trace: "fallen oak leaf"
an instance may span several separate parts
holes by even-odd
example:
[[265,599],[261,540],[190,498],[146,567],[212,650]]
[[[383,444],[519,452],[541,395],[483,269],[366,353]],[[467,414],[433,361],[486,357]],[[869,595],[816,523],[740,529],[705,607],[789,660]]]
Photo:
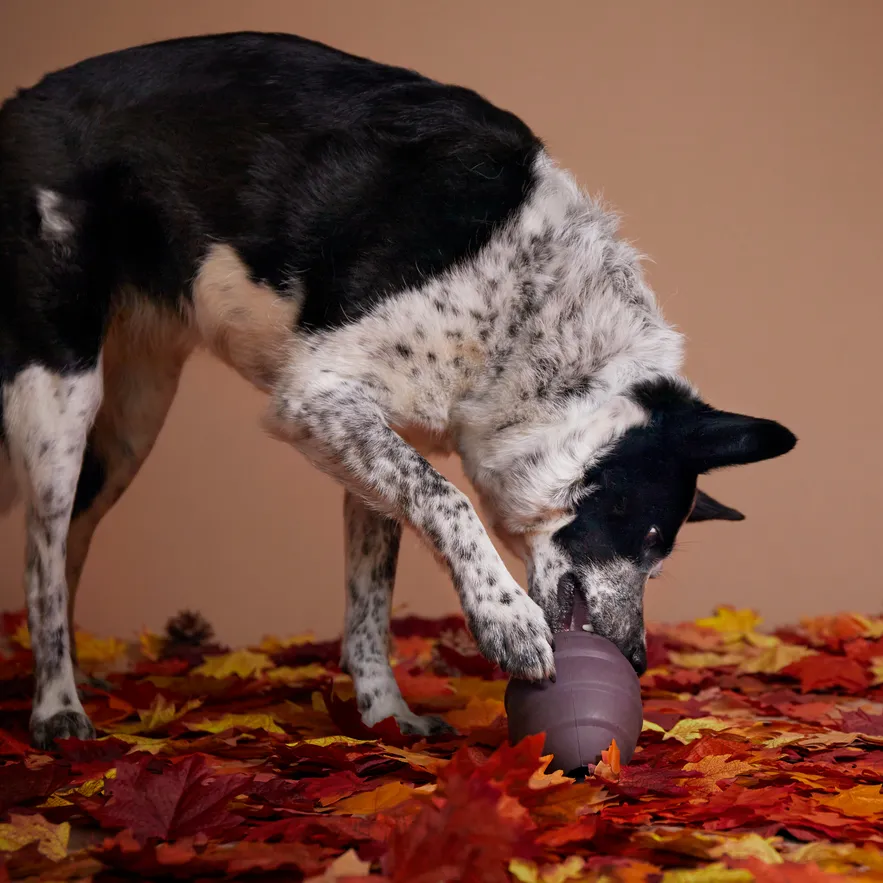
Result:
[[230,800],[247,789],[252,780],[251,776],[239,774],[214,776],[201,755],[191,755],[176,763],[165,764],[160,774],[150,771],[147,766],[151,759],[118,762],[116,778],[107,782],[104,789],[111,799],[91,813],[104,826],[131,829],[136,838],[158,837],[168,839],[203,833],[210,836],[240,823],[242,819],[226,810]]

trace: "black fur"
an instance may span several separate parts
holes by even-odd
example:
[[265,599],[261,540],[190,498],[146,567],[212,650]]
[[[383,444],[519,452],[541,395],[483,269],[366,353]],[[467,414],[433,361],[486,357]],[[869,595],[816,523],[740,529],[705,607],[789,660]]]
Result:
[[[0,380],[35,358],[52,369],[91,363],[97,354],[114,293],[129,284],[156,298],[174,301],[183,294],[210,242],[233,245],[255,278],[283,291],[297,278],[307,295],[299,320],[303,329],[324,330],[355,320],[387,295],[439,274],[475,254],[521,204],[533,185],[531,163],[542,145],[525,124],[468,89],[436,83],[408,70],[379,64],[291,35],[243,33],[167,41],[93,58],[52,74],[6,103],[0,112],[0,335]],[[35,248],[39,218],[33,202],[37,187],[57,192],[76,233],[64,247]],[[27,289],[27,302],[9,294]]]
[[[687,521],[720,520],[737,521],[744,517],[736,510],[724,506],[697,489],[698,476],[711,470],[774,458],[789,452],[797,442],[794,434],[774,421],[717,411],[698,399],[685,385],[668,379],[638,386],[632,393],[636,401],[651,412],[648,425],[629,430],[616,445],[612,452],[586,474],[584,483],[592,490],[578,505],[576,518],[555,535],[573,560],[601,563],[623,557],[649,569],[671,553],[680,527]],[[651,542],[647,535],[655,526],[659,536]]]

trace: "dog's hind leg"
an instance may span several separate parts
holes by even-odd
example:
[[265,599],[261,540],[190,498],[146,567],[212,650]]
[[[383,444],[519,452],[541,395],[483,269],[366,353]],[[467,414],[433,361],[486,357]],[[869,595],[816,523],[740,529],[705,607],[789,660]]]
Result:
[[74,604],[83,569],[94,533],[100,522],[132,482],[152,449],[174,399],[183,367],[192,349],[192,340],[180,319],[136,300],[116,315],[109,328],[103,350],[104,397],[87,444],[74,503],[67,550],[68,617],[71,635],[74,631]]
[[451,729],[440,717],[417,715],[408,707],[396,682],[389,660],[389,626],[390,608],[402,528],[399,523],[369,508],[353,493],[346,491],[344,504],[347,578],[346,620],[341,663],[352,677],[363,721],[368,727],[390,717],[394,718],[402,732],[426,735]]
[[4,383],[4,428],[11,457],[27,504],[27,556],[25,584],[28,619],[35,669],[35,694],[30,728],[35,745],[47,749],[56,738],[72,737],[88,738],[95,734],[77,694],[70,651],[72,639],[68,628],[65,568],[67,534],[87,436],[102,398],[102,379],[100,362],[60,371],[32,363]]

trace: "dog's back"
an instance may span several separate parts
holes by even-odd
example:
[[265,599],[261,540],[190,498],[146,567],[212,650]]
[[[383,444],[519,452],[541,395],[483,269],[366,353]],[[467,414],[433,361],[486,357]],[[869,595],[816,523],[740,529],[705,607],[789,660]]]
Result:
[[[102,278],[100,299],[127,286],[178,306],[210,243],[229,243],[246,264],[253,279],[281,291],[296,277],[306,293],[299,326],[314,330],[354,319],[387,293],[412,285],[475,253],[523,201],[539,142],[520,121],[466,89],[439,84],[406,70],[377,64],[296,37],[264,34],[236,34],[169,41],[97,57],[53,74],[6,103],[0,112],[0,262],[0,324],[15,328],[27,294],[12,292],[12,263],[37,240],[74,238],[99,254],[76,254]],[[25,357],[8,335],[0,341],[5,360]]]

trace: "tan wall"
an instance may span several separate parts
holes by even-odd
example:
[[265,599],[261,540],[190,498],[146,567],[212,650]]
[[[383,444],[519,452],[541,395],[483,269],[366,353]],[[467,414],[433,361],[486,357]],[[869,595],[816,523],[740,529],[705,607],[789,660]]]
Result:
[[[769,0],[613,2],[496,0],[331,2],[286,0],[1,0],[0,5],[0,95],[32,82],[47,71],[96,53],[165,37],[238,29],[287,30],[477,89],[523,117],[592,191],[601,191],[625,214],[625,230],[654,261],[648,271],[669,315],[689,336],[688,373],[714,403],[781,419],[802,437],[796,452],[784,459],[712,477],[706,488],[749,514],[744,524],[688,528],[666,574],[647,590],[650,617],[676,619],[702,615],[720,601],[757,607],[772,622],[843,608],[880,610],[881,468],[880,334],[883,327],[880,258],[883,241],[883,4],[874,0]],[[181,606],[199,607],[229,641],[250,640],[265,632],[337,631],[343,608],[339,490],[280,444],[264,438],[255,423],[263,401],[224,368],[199,359],[193,363],[156,451],[131,490],[101,528],[85,575],[78,619],[95,631],[128,634],[144,625],[157,628]],[[428,554],[411,539],[404,552],[396,598],[416,612],[438,613],[456,608],[455,594]],[[0,524],[0,608],[20,607],[21,530],[18,518]],[[457,465],[446,462],[444,470],[460,482]]]

